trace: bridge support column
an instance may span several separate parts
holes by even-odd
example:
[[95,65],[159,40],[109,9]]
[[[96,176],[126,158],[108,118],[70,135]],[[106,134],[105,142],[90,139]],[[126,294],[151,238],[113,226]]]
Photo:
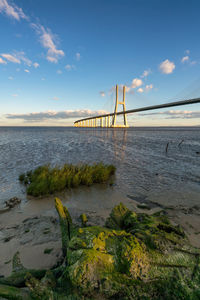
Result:
[[[118,85],[116,85],[116,100],[114,114],[112,123],[112,127],[128,127],[126,115],[125,99],[125,86],[123,86],[123,101],[121,102],[118,101]],[[123,113],[124,122],[123,126],[117,126],[116,123],[116,115],[118,107],[118,104],[121,104],[123,106],[123,110],[124,114]]]

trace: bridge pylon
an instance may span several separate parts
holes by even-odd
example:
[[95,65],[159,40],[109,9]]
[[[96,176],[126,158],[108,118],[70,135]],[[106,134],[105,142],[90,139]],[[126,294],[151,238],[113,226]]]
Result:
[[[125,95],[126,89],[125,91],[125,86],[123,86],[123,100],[121,101],[118,100],[118,85],[116,85],[116,98],[115,107],[112,123],[111,127],[116,127],[120,128],[129,127],[127,121],[126,111],[125,102]],[[118,107],[119,104],[122,105],[123,109],[123,114],[124,124],[118,125],[116,123],[116,119]]]

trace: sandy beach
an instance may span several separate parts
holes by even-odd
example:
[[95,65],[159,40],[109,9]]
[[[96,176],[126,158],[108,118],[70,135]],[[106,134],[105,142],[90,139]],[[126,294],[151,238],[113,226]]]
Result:
[[[50,268],[56,265],[59,261],[62,255],[61,248],[61,240],[59,224],[57,213],[54,207],[54,196],[50,196],[45,198],[37,198],[29,197],[27,201],[20,204],[7,212],[1,213],[0,218],[0,241],[1,245],[0,250],[0,275],[6,276],[9,275],[12,269],[12,258],[16,251],[20,252],[21,259],[25,267],[30,268]],[[68,208],[74,223],[80,224],[79,216],[84,212],[87,216],[90,225],[104,225],[106,219],[109,215],[112,208],[122,201],[128,208],[137,212],[143,212],[150,214],[163,210],[168,216],[172,223],[181,225],[185,231],[190,243],[195,247],[200,247],[200,206],[196,203],[192,202],[190,207],[185,205],[173,204],[171,203],[167,206],[162,203],[162,199],[154,201],[135,197],[132,195],[123,195],[116,186],[111,187],[106,185],[96,185],[92,187],[82,187],[55,195],[62,200],[64,205]]]

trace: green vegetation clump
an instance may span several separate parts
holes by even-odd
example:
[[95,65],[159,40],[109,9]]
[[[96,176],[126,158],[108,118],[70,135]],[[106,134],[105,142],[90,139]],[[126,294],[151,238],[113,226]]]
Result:
[[53,250],[53,248],[47,248],[44,250],[44,254],[50,254]]
[[[81,299],[88,300],[102,299],[139,300],[200,300],[200,251],[190,245],[180,226],[173,226],[165,215],[160,214],[150,215],[132,212],[121,203],[114,207],[104,227],[98,226],[88,226],[84,222],[83,227],[79,227],[73,223],[67,208],[63,206],[59,198],[55,198],[55,206],[59,216],[62,240],[63,260],[50,270],[27,270],[22,266],[18,252],[13,259],[13,270],[10,276],[6,278],[0,278],[0,298],[13,299],[58,300],[56,299],[77,300]],[[49,253],[51,249],[46,249],[44,253]]]
[[75,165],[67,164],[60,168],[58,167],[52,168],[48,165],[41,166],[32,171],[27,172],[26,174],[21,174],[18,179],[27,186],[27,194],[35,197],[45,195],[51,194],[62,191],[66,188],[74,188],[83,185],[90,186],[95,183],[106,183],[111,177],[115,172],[116,168],[112,165],[105,165],[101,163],[90,165],[85,164],[79,166]]

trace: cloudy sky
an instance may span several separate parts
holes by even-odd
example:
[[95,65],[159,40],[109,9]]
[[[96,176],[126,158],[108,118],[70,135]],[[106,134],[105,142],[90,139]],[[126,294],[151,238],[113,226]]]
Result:
[[[63,125],[69,126],[78,118],[95,115],[113,110],[115,84],[118,83],[121,91],[122,85],[126,85],[127,94],[126,101],[127,109],[159,104],[167,102],[200,97],[200,20],[199,16],[200,6],[199,0],[93,0],[60,0],[54,1],[40,0],[0,0],[0,126],[21,125]],[[129,123],[137,126],[150,125],[200,125],[200,103],[171,110],[164,110],[129,116]]]

